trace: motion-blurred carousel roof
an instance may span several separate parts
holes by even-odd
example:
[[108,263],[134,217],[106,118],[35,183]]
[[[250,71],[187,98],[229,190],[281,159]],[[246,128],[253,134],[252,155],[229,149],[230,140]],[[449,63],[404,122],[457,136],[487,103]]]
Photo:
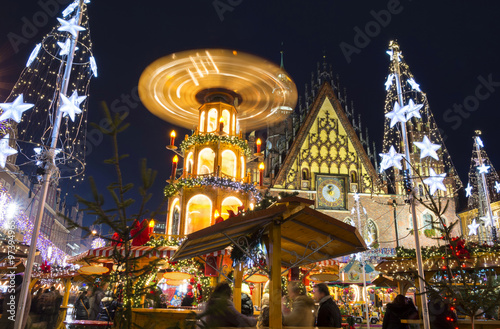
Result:
[[238,113],[239,124],[242,130],[247,131],[258,129],[278,120],[283,120],[283,116],[293,111],[297,101],[297,90],[295,84],[286,72],[278,66],[262,58],[245,53],[230,50],[218,49],[202,49],[179,52],[163,57],[155,61],[146,68],[139,79],[139,94],[142,101],[149,111],[164,120],[176,125],[191,129],[198,124],[199,108],[202,104],[211,101],[206,97],[220,92],[226,95],[231,95]]

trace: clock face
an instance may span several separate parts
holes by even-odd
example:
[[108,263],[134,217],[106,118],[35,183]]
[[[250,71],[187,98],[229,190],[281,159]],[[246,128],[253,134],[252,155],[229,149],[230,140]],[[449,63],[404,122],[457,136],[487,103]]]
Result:
[[320,209],[346,209],[345,196],[345,183],[346,177],[342,176],[321,175],[317,175],[316,188],[317,186],[317,197],[318,203],[317,207]]

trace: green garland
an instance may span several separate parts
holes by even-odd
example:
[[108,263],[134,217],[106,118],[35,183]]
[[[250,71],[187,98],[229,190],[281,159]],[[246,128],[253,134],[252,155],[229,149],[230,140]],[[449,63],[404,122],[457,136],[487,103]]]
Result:
[[[471,256],[478,256],[484,253],[500,253],[500,245],[495,245],[491,246],[484,244],[479,244],[472,242],[467,242],[463,248],[469,252]],[[422,258],[425,259],[447,256],[447,249],[449,255],[449,251],[450,245],[444,246],[435,246],[425,247],[421,248],[422,252]],[[396,247],[396,257],[407,258],[416,258],[416,252],[414,248]]]
[[167,198],[174,196],[177,192],[184,188],[188,188],[198,186],[209,186],[213,187],[226,188],[246,193],[250,193],[255,198],[256,202],[260,202],[262,197],[256,186],[253,184],[236,182],[226,178],[222,178],[211,176],[204,176],[206,177],[190,178],[183,178],[179,179],[176,183],[167,185],[164,190],[164,193]]
[[184,151],[191,147],[191,146],[204,144],[207,143],[219,143],[229,144],[240,147],[247,157],[251,156],[253,154],[252,150],[248,145],[246,141],[234,136],[211,134],[201,135],[197,135],[193,135],[187,138],[186,140],[182,141],[179,147],[181,151]]

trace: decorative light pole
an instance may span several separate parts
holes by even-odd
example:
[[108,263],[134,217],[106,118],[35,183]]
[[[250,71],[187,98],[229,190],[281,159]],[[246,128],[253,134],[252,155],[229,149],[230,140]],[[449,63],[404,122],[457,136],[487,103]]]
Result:
[[22,329],[23,317],[24,317],[27,297],[31,280],[33,265],[36,254],[37,245],[37,241],[45,208],[45,204],[47,196],[51,178],[57,174],[58,169],[55,163],[55,158],[61,123],[64,112],[64,106],[74,106],[73,99],[71,105],[67,104],[69,99],[66,96],[69,85],[75,50],[78,40],[78,32],[85,29],[80,26],[82,18],[84,0],[79,0],[77,10],[73,19],[68,21],[60,20],[61,24],[60,30],[64,30],[70,32],[70,46],[60,89],[54,125],[52,131],[49,148],[43,151],[45,154],[46,163],[44,167],[45,172],[43,176],[43,182],[41,188],[42,194],[40,199],[39,208],[35,220],[32,235],[31,242],[25,267],[25,271],[16,316],[15,329]]

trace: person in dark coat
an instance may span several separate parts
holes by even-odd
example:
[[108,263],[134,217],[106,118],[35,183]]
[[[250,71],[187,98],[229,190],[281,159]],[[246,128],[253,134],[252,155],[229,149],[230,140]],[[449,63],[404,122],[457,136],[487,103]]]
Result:
[[101,300],[100,306],[100,310],[96,318],[96,320],[101,321],[113,321],[114,319],[115,314],[117,310],[121,306],[115,298],[113,298],[113,293],[110,291],[106,291],[105,296]]
[[88,320],[89,318],[89,307],[90,307],[89,303],[89,299],[87,296],[87,290],[82,290],[75,304],[75,309],[76,315],[75,319],[78,320]]
[[[17,308],[19,304],[20,297],[22,285],[23,277],[22,275],[17,274],[14,279],[15,285],[14,289],[9,288],[4,296],[3,304],[2,309],[2,315],[0,319],[0,328],[5,329],[14,329],[15,318],[17,321]],[[29,313],[31,306],[31,295],[29,292],[25,304],[23,322],[21,326],[23,329],[28,327],[27,325],[29,317]],[[11,309],[11,305],[15,305],[14,306],[14,310]],[[12,300],[14,303],[12,304]]]
[[403,295],[397,295],[392,303],[387,304],[386,311],[384,317],[382,329],[408,329],[408,324],[401,323],[401,319],[408,319],[414,315],[417,311],[414,305],[408,303]]
[[316,323],[316,327],[328,327],[341,328],[341,315],[340,310],[330,294],[329,290],[327,285],[323,283],[319,283],[314,286],[313,292],[315,301],[319,303],[319,307],[317,312]]
[[430,321],[431,329],[453,329],[457,327],[457,316],[450,304],[444,301],[443,298],[438,295],[433,295],[428,305],[429,317]]
[[248,286],[249,285],[244,284],[242,285],[241,304],[241,313],[244,315],[249,316],[253,316],[254,314],[254,309],[252,300],[250,296],[250,290]]
[[94,320],[96,319],[100,309],[101,304],[101,300],[103,299],[105,294],[103,289],[101,287],[97,286],[94,290],[92,297],[89,300],[90,307],[89,312],[89,318],[90,320]]
[[236,310],[232,301],[232,292],[231,288],[227,282],[222,282],[217,285],[209,299],[202,320],[207,327],[254,327],[257,323],[257,319],[252,317],[245,316]]

